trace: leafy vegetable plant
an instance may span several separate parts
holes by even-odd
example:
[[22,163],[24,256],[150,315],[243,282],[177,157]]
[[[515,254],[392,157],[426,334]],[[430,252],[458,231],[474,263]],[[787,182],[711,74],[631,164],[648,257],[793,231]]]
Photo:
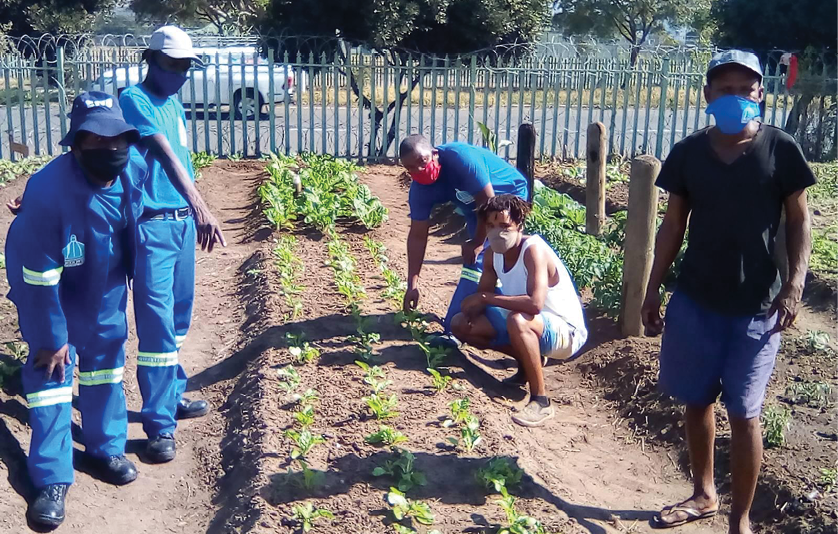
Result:
[[294,334],[288,331],[285,336],[289,346],[289,351],[299,364],[303,364],[312,362],[320,357],[320,351],[305,340],[305,334]]
[[424,474],[414,469],[415,455],[408,451],[400,449],[394,448],[394,452],[399,456],[394,460],[389,460],[385,461],[384,465],[374,468],[372,474],[377,477],[384,476],[389,476],[397,480],[396,487],[402,492],[406,493],[416,486],[422,486],[426,485],[427,481]]
[[498,530],[498,534],[547,534],[541,522],[534,518],[522,515],[517,512],[515,508],[515,498],[507,492],[506,488],[502,488],[502,497],[497,501],[506,514],[508,525],[502,527]]
[[296,389],[301,383],[301,379],[297,370],[293,366],[290,365],[278,370],[277,374],[280,380],[280,386],[286,393],[290,393]]
[[362,399],[367,405],[372,415],[378,420],[396,417],[399,415],[395,410],[398,403],[397,395],[393,394],[388,397],[375,393]]
[[365,437],[364,441],[369,444],[376,445],[384,445],[393,446],[408,441],[408,438],[402,433],[387,426],[381,425],[378,431]]
[[327,509],[323,508],[319,508],[315,509],[311,503],[307,503],[302,505],[296,505],[292,508],[293,514],[293,519],[299,523],[303,533],[308,532],[313,528],[315,520],[322,519],[328,519],[333,520],[335,517],[333,513]]
[[406,498],[404,493],[395,488],[390,488],[390,492],[386,494],[385,498],[387,503],[391,506],[391,511],[396,521],[401,522],[406,519],[411,518],[421,525],[432,525],[434,521],[434,515],[427,503],[412,501]]
[[298,487],[306,491],[310,492],[322,484],[325,476],[322,472],[311,469],[306,462],[301,459],[297,460],[302,470],[298,473],[289,468],[286,474],[286,479]]
[[482,484],[489,491],[493,490],[499,493],[505,488],[511,489],[520,485],[524,472],[508,459],[496,457],[488,461],[487,466],[478,470],[475,476],[478,482]]
[[305,405],[298,411],[293,414],[294,418],[297,423],[301,428],[305,429],[309,427],[314,424],[315,418],[315,413],[314,408],[310,405]]
[[438,394],[443,391],[448,387],[452,380],[452,377],[448,376],[444,376],[438,371],[432,368],[427,369],[432,378],[432,386]]
[[295,446],[291,454],[291,459],[305,458],[315,445],[325,443],[325,439],[320,435],[314,434],[308,429],[304,429],[300,431],[292,430],[288,430],[285,432],[285,436],[293,441]]

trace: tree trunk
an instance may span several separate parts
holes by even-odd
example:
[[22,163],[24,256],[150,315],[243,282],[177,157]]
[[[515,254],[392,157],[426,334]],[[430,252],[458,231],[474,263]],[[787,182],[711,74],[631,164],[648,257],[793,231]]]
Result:
[[809,91],[803,93],[801,97],[794,105],[788,117],[784,128],[785,132],[797,138],[799,142],[803,139],[797,137],[799,127],[801,123],[801,119],[805,113],[807,113],[809,105],[815,96]]
[[632,45],[631,49],[630,58],[630,67],[632,68],[636,67],[637,62],[639,57],[640,49],[640,45]]

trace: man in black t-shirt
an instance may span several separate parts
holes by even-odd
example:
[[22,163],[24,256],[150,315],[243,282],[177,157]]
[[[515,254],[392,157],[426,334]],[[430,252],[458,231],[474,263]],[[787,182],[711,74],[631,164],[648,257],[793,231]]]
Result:
[[[654,263],[643,308],[643,320],[649,334],[663,333],[660,357],[660,385],[664,391],[686,404],[686,428],[695,488],[691,498],[665,509],[652,521],[655,527],[668,528],[715,515],[720,509],[713,476],[715,423],[714,409],[719,393],[729,415],[731,428],[732,497],[729,533],[751,534],[749,517],[762,457],[762,436],[759,417],[780,341],[780,332],[793,324],[801,301],[811,247],[810,222],[805,189],[816,181],[795,140],[781,130],[755,121],[763,95],[761,67],[755,55],[733,49],[715,56],[709,66],[704,94],[716,125],[697,132],[674,146],[662,169],[656,185],[670,193],[667,212],[657,237]],[[689,222],[689,242],[673,297],[667,307],[665,326],[661,317],[659,288],[681,245]],[[788,280],[782,283],[773,255],[782,208],[786,214],[786,232],[789,267]]]

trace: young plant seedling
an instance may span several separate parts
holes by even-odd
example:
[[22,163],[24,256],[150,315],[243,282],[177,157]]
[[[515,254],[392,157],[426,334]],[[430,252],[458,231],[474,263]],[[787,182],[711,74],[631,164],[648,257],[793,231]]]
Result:
[[292,397],[294,401],[304,406],[313,404],[319,400],[319,393],[317,390],[309,388],[304,393],[300,394],[296,394]]
[[506,488],[502,488],[502,497],[497,501],[506,514],[508,526],[502,527],[498,530],[498,534],[547,534],[541,522],[532,517],[521,515],[515,510],[515,498],[507,492]]
[[310,469],[307,463],[301,459],[297,461],[300,465],[301,469],[299,473],[294,472],[289,466],[286,476],[287,480],[292,482],[296,486],[308,492],[312,491],[322,484],[325,476],[322,472]]
[[307,428],[314,424],[315,418],[315,413],[314,408],[310,405],[304,405],[300,410],[294,413],[294,417],[298,425],[303,429]]
[[309,429],[304,429],[300,431],[292,430],[288,430],[284,433],[287,438],[291,439],[295,446],[291,453],[291,459],[305,458],[314,446],[315,445],[325,443],[325,439],[320,434],[313,434]]
[[442,426],[447,428],[464,422],[471,416],[470,407],[470,401],[468,397],[452,401],[449,405],[452,417],[444,421]]
[[297,370],[293,366],[289,365],[279,370],[278,369],[277,374],[280,380],[280,387],[288,394],[295,390],[301,384],[301,378]]
[[785,430],[790,426],[791,418],[791,411],[787,408],[776,405],[772,405],[765,409],[762,418],[762,422],[764,429],[764,437],[765,441],[769,447],[782,447],[785,443]]
[[380,420],[390,418],[396,417],[400,414],[395,411],[398,404],[397,394],[393,394],[388,397],[375,393],[362,399],[368,407],[371,413],[375,418]]
[[821,468],[820,470],[821,476],[819,480],[819,484],[824,488],[824,492],[827,493],[831,492],[838,484],[838,468]]
[[393,516],[397,522],[401,522],[408,518],[411,518],[420,524],[428,526],[433,524],[434,520],[434,516],[428,504],[421,502],[412,501],[406,498],[404,493],[395,488],[391,487],[390,492],[385,495],[386,501],[390,506]]
[[314,361],[320,357],[320,351],[305,340],[304,334],[294,334],[290,332],[286,332],[286,338],[289,348],[289,352],[296,360],[298,364],[305,364]]
[[429,367],[427,370],[432,378],[432,386],[437,393],[440,393],[445,390],[452,381],[452,377],[448,376],[444,376],[438,371]]
[[[441,365],[450,353],[451,349],[447,347],[439,346],[433,346],[424,340],[422,341],[418,341],[418,344],[426,356],[428,368],[435,369]],[[424,333],[423,336],[428,337]]]
[[385,461],[384,465],[374,468],[372,474],[377,477],[382,476],[390,476],[397,480],[397,486],[400,492],[406,493],[416,486],[423,486],[428,483],[424,474],[414,469],[415,456],[411,452],[393,447],[394,452],[398,454],[398,458],[394,460],[389,460]]
[[404,434],[389,427],[388,426],[380,425],[378,431],[365,437],[365,442],[374,445],[384,445],[393,446],[408,441],[408,438]]
[[819,408],[823,408],[829,405],[832,392],[830,385],[824,382],[795,382],[786,387],[785,396],[789,402],[797,404],[806,404],[812,407]]
[[493,491],[501,493],[504,488],[511,489],[519,486],[522,480],[524,472],[510,461],[506,458],[495,457],[489,461],[485,467],[478,470],[475,476],[478,482],[485,487],[487,491]]
[[470,416],[467,420],[462,423],[460,427],[460,439],[454,438],[449,438],[449,442],[455,445],[461,444],[467,452],[471,452],[482,442],[482,438],[479,432],[480,423],[478,418],[474,416]]
[[335,517],[332,512],[324,508],[319,508],[315,509],[311,503],[307,503],[303,505],[296,505],[292,508],[293,514],[293,518],[300,526],[303,533],[309,532],[313,527],[316,520],[321,519],[326,519],[333,520]]

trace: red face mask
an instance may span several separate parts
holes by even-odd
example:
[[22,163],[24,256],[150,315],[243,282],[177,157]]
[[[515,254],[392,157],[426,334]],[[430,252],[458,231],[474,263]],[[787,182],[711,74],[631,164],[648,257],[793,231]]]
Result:
[[413,181],[423,185],[432,185],[438,178],[440,173],[441,167],[438,161],[432,158],[425,166],[422,171],[411,172],[410,175]]

